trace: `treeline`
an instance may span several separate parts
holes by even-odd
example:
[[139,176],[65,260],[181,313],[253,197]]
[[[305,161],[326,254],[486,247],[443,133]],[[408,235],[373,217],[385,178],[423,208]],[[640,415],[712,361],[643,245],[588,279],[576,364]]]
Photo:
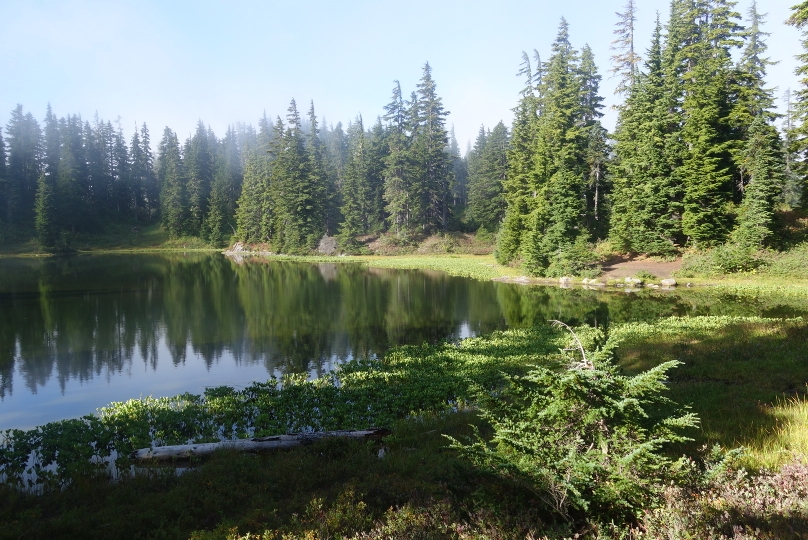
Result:
[[[3,198],[1,217],[8,224],[35,224],[38,242],[50,248],[68,244],[75,231],[100,229],[112,219],[149,223],[159,219],[170,236],[197,236],[217,246],[235,240],[266,244],[270,250],[286,253],[310,253],[324,235],[337,237],[342,251],[359,251],[361,235],[389,233],[403,243],[417,235],[457,229],[497,232],[497,256],[501,263],[522,264],[530,273],[547,276],[579,272],[593,260],[592,243],[608,238],[619,251],[666,255],[688,247],[703,248],[730,242],[750,250],[778,246],[777,205],[804,206],[808,168],[808,90],[799,91],[783,116],[775,113],[774,90],[765,85],[767,67],[773,63],[766,55],[764,18],[753,1],[744,23],[731,0],[672,0],[667,26],[658,19],[649,47],[641,58],[635,35],[636,5],[630,0],[618,17],[611,72],[619,78],[618,92],[624,95],[614,134],[602,126],[601,78],[590,46],[574,49],[563,18],[547,61],[524,53],[520,74],[526,80],[511,127],[484,128],[462,158],[428,64],[408,99],[397,82],[390,103],[369,128],[360,116],[346,125],[320,126],[313,104],[303,119],[293,99],[285,119],[260,119],[257,130],[245,124],[229,128],[222,140],[202,124],[184,143],[167,127],[153,159],[145,124],[127,145],[120,128],[96,119],[92,124],[73,116],[57,120],[49,108],[43,132],[33,117],[16,108],[6,129],[8,150],[0,139],[0,192]],[[806,3],[796,6],[790,23],[802,27],[808,20]],[[782,118],[784,130],[774,127]]]

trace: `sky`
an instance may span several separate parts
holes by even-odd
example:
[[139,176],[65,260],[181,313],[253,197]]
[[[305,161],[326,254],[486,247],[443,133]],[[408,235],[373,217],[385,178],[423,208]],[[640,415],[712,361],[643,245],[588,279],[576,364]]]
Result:
[[[562,16],[569,22],[572,46],[590,45],[603,80],[601,90],[606,106],[604,124],[611,130],[616,120],[614,88],[618,81],[608,75],[614,26],[626,0],[550,0],[481,2],[446,0],[371,1],[179,0],[0,0],[0,124],[5,126],[14,107],[19,103],[42,123],[48,102],[56,115],[79,114],[85,119],[119,120],[128,139],[140,123],[148,123],[154,147],[166,125],[186,139],[200,119],[222,137],[228,125],[240,122],[256,124],[262,114],[284,117],[292,97],[303,114],[313,99],[317,116],[331,125],[346,124],[361,114],[368,127],[391,99],[395,79],[400,81],[405,97],[414,90],[427,61],[461,148],[474,139],[481,125],[491,128],[502,119],[509,127],[523,81],[517,77],[522,51],[537,51],[547,59]],[[788,88],[797,89],[794,55],[800,53],[799,31],[783,24],[796,0],[766,0],[757,5],[767,16],[769,56],[780,63],[769,68],[769,86],[778,87],[778,98]],[[641,54],[648,48],[657,10],[666,22],[669,0],[637,0],[636,42]],[[744,17],[752,0],[740,0],[736,8]]]

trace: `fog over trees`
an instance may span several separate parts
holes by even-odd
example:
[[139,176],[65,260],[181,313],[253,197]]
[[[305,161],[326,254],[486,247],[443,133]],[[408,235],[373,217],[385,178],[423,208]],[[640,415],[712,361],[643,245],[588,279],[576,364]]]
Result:
[[[789,97],[786,114],[775,114],[774,91],[766,83],[767,67],[776,61],[767,56],[765,16],[754,1],[743,18],[731,0],[672,0],[666,23],[659,18],[650,40],[635,35],[635,1],[629,0],[616,18],[615,39],[611,51],[592,51],[588,45],[570,43],[568,23],[563,19],[546,55],[524,53],[519,72],[525,87],[515,102],[513,125],[484,126],[462,156],[432,68],[425,63],[417,86],[408,90],[393,82],[389,103],[374,115],[330,124],[317,115],[314,102],[303,108],[292,98],[284,116],[260,118],[256,127],[237,123],[218,136],[201,120],[185,142],[168,126],[155,137],[145,124],[132,131],[99,117],[59,116],[49,107],[41,122],[17,105],[0,137],[0,244],[35,239],[46,250],[68,249],[78,233],[102,233],[117,226],[136,227],[160,224],[170,237],[198,237],[217,247],[236,241],[267,245],[271,251],[295,254],[312,252],[324,235],[336,237],[341,251],[358,252],[363,236],[387,233],[405,243],[425,234],[456,231],[496,233],[498,261],[522,264],[531,274],[552,276],[578,271],[598,240],[609,239],[618,250],[668,256],[685,247],[708,247],[730,242],[756,249],[776,246],[779,211],[808,204],[808,51],[800,57],[801,88]],[[619,79],[618,122],[612,134],[600,122],[603,112],[598,61],[611,58],[606,71]],[[789,24],[808,31],[808,1],[795,6]]]

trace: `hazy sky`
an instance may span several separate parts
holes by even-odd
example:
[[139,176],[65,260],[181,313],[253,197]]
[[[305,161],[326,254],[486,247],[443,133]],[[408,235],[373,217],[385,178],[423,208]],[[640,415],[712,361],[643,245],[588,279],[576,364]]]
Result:
[[[78,114],[90,121],[96,112],[104,120],[120,119],[128,140],[136,123],[148,123],[155,146],[165,125],[172,127],[184,141],[200,118],[222,136],[228,124],[243,121],[255,125],[262,113],[285,116],[291,97],[304,112],[313,98],[317,114],[331,124],[346,123],[361,113],[369,125],[390,101],[394,80],[400,79],[405,96],[414,90],[426,60],[431,64],[438,90],[462,148],[475,137],[481,123],[492,128],[500,119],[509,124],[523,81],[516,77],[522,50],[537,50],[546,60],[562,15],[569,21],[572,44],[577,48],[589,42],[603,78],[602,93],[608,106],[617,102],[612,93],[616,81],[608,77],[610,50],[616,15],[626,1],[547,0],[486,2],[415,0],[404,2],[364,1],[140,0],[0,0],[0,123],[6,125],[10,112],[19,102],[41,122],[49,101],[57,115]],[[778,97],[787,87],[797,88],[793,56],[799,52],[799,32],[783,24],[795,0],[766,0],[758,2],[759,10],[767,13],[769,55],[781,63],[770,68],[770,86],[779,86]],[[666,21],[668,0],[638,0],[637,42],[642,53],[648,46],[657,9]],[[752,0],[741,0],[737,8],[744,16]],[[616,113],[608,110],[605,124],[612,129]]]

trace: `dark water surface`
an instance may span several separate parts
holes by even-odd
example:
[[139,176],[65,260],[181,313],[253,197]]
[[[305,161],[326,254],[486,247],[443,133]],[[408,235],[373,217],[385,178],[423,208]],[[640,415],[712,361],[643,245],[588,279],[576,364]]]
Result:
[[783,316],[806,315],[808,307],[770,299],[740,299],[697,291],[622,293],[482,282],[425,271],[367,269],[356,265],[279,262],[236,263],[218,255],[115,255],[38,259],[0,259],[0,429],[32,427],[54,420],[81,416],[111,402],[150,395],[165,396],[186,392],[201,393],[206,387],[226,385],[240,387],[286,373],[320,374],[351,358],[377,355],[398,344],[453,340],[499,329],[540,324],[551,318],[606,327],[610,322],[652,320],[660,316],[714,314]]

